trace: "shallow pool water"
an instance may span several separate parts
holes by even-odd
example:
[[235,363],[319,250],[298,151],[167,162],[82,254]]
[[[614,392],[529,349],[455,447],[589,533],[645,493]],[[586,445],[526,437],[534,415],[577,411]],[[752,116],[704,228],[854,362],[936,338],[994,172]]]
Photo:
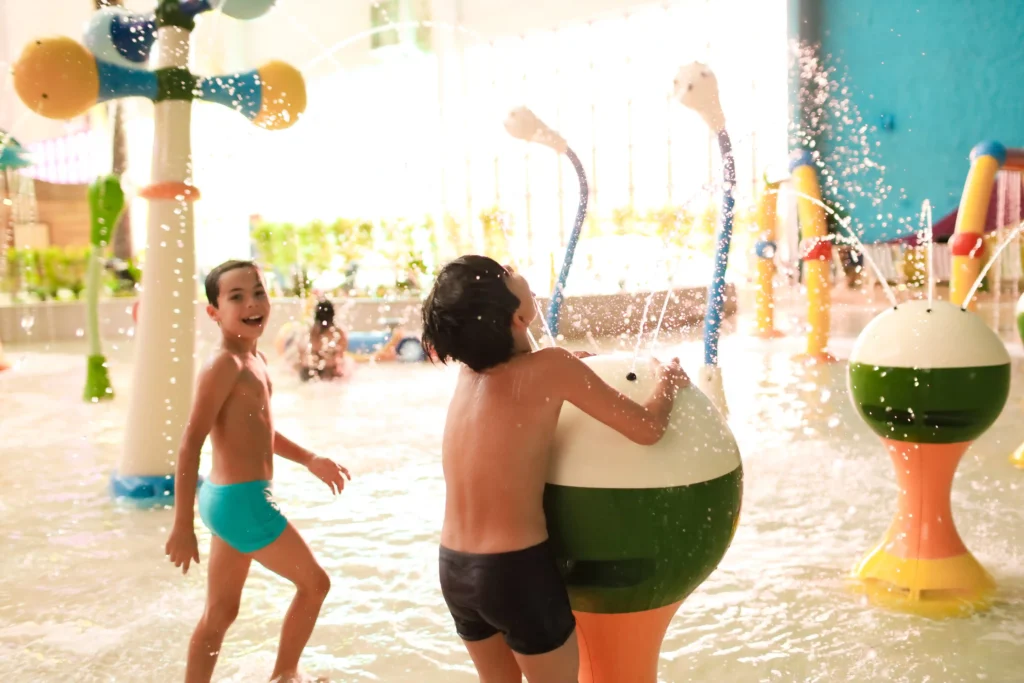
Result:
[[[961,536],[1001,587],[994,609],[970,618],[936,621],[883,611],[866,604],[844,581],[852,565],[879,540],[895,510],[896,493],[891,464],[879,442],[858,419],[846,394],[844,364],[827,367],[814,377],[789,361],[800,340],[758,342],[738,335],[723,338],[722,357],[732,425],[743,455],[745,472],[742,516],[735,540],[717,571],[686,601],[672,623],[661,653],[662,681],[1024,681],[1024,471],[1011,468],[1006,457],[1024,438],[1024,363],[1015,347],[1012,395],[1000,420],[965,456],[954,486],[954,509]],[[130,391],[130,349],[124,344],[110,355],[117,400],[109,404],[83,404],[84,350],[73,346],[6,349],[16,368],[0,375],[0,513],[4,524],[0,554],[0,679],[53,681],[181,681],[188,637],[203,608],[205,562],[184,577],[165,560],[163,547],[172,517],[170,510],[140,511],[112,504],[105,486],[117,461]],[[468,657],[455,635],[437,585],[436,556],[443,506],[439,445],[455,370],[425,365],[365,365],[346,383],[304,385],[277,365],[273,408],[281,432],[351,467],[354,480],[337,500],[324,485],[288,461],[277,464],[276,490],[284,512],[299,528],[332,577],[333,588],[303,660],[306,669],[338,681],[468,682],[476,680]],[[254,565],[238,619],[225,641],[215,681],[265,680],[272,666],[282,615],[291,597],[290,585]],[[694,376],[702,358],[697,341],[676,339],[672,348]],[[205,560],[210,534],[198,523],[201,555]],[[851,339],[835,341],[838,356],[848,354]]]

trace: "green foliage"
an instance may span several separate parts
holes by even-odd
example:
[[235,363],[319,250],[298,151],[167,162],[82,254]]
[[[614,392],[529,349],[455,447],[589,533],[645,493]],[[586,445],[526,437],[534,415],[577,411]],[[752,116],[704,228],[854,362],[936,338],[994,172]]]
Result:
[[[282,295],[305,296],[318,276],[323,273],[336,272],[345,274],[345,281],[339,289],[342,293],[380,296],[419,289],[419,276],[431,273],[439,260],[441,250],[434,221],[428,217],[418,222],[400,218],[374,221],[358,219],[340,218],[329,224],[317,220],[303,226],[286,223],[261,223],[252,228],[251,237],[258,261],[284,282]],[[372,253],[380,256],[394,267],[394,284],[390,287],[379,287],[363,292],[355,291],[353,276],[358,266]],[[458,235],[462,228],[447,216],[446,227],[450,234]]]
[[55,300],[61,298],[79,298],[85,287],[86,274],[90,247],[48,247],[40,249],[27,248],[7,250],[6,272],[2,283],[4,291],[12,295],[27,294],[41,300]]

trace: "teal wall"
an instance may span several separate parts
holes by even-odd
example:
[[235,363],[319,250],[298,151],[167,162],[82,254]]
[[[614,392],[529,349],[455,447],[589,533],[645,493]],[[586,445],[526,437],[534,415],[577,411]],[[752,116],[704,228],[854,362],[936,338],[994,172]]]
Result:
[[[884,178],[891,191],[881,207],[871,207],[862,199],[850,213],[859,232],[870,242],[888,239],[915,229],[895,223],[899,216],[915,218],[925,197],[932,202],[936,221],[957,207],[969,166],[968,153],[977,142],[991,138],[1010,146],[1024,146],[1024,97],[1019,88],[1019,76],[1024,67],[1024,0],[790,0],[797,9],[791,8],[791,34],[796,20],[801,15],[821,23],[816,30],[822,42],[822,54],[845,72],[852,99],[865,123],[878,129],[867,134],[872,145],[874,160],[885,167]],[[882,129],[882,116],[892,115],[893,130]],[[833,157],[840,157],[824,138],[821,142]]]

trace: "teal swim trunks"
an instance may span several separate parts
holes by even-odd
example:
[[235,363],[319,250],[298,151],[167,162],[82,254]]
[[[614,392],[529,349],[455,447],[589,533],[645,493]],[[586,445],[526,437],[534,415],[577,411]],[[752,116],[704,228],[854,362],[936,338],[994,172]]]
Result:
[[262,549],[278,538],[287,526],[287,520],[281,513],[272,495],[271,482],[264,480],[222,485],[204,482],[199,491],[199,511],[201,519],[211,532],[242,553],[248,554]]

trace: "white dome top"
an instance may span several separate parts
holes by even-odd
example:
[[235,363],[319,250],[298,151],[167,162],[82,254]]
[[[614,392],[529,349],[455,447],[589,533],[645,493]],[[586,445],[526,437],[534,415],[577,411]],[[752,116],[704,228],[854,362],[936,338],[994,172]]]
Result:
[[889,367],[938,369],[947,368],[983,367],[1008,364],[1010,357],[1003,343],[978,315],[943,300],[932,302],[930,309],[927,300],[913,300],[882,312],[867,325],[858,338],[850,356],[850,362]]
[[[563,406],[556,432],[551,469],[548,476],[548,483],[567,486],[594,488],[630,488],[637,489],[678,487],[707,481],[729,474],[741,465],[737,444],[725,420],[706,396],[694,386],[679,392],[675,401],[668,430],[659,442],[651,446],[638,445],[568,403]],[[632,353],[593,356],[584,360],[601,378],[634,401],[645,402],[656,384],[652,365],[647,357],[639,358],[636,365],[636,381],[625,379],[632,368]]]

